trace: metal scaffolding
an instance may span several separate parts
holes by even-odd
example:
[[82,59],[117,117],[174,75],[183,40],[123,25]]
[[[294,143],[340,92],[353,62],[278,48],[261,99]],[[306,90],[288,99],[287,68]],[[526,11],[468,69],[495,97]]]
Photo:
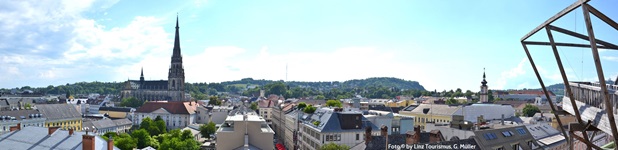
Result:
[[[603,49],[618,50],[618,46],[614,44],[595,38],[593,28],[590,19],[590,14],[592,14],[604,22],[618,31],[618,24],[614,21],[587,3],[591,0],[578,0],[549,19],[524,36],[520,40],[525,52],[546,97],[549,97],[547,89],[531,56],[527,46],[530,45],[538,45],[551,46],[563,80],[566,94],[570,97],[570,101],[574,110],[574,114],[578,122],[569,124],[568,137],[559,116],[561,112],[556,109],[552,100],[548,98],[548,101],[559,125],[562,133],[571,145],[570,148],[573,149],[572,144],[573,138],[585,143],[589,149],[593,148],[598,149],[602,149],[590,142],[599,129],[594,126],[591,121],[582,119],[577,106],[568,80],[558,52],[558,47],[567,47],[590,48],[593,56],[597,74],[600,85],[606,85],[605,79],[600,60],[598,49]],[[583,9],[584,21],[586,25],[587,35],[582,34],[558,27],[550,25],[555,21],[567,14],[580,7]],[[554,41],[552,31],[558,32],[581,39],[589,41],[590,45],[573,43],[559,43]],[[614,142],[618,142],[618,131],[613,113],[613,107],[606,107],[606,111],[610,125]],[[550,42],[528,41],[526,40],[544,28]],[[600,86],[605,106],[613,106],[609,99],[609,95],[607,86]],[[575,131],[582,131],[583,138],[573,133]],[[587,131],[593,131],[592,137],[588,137]]]

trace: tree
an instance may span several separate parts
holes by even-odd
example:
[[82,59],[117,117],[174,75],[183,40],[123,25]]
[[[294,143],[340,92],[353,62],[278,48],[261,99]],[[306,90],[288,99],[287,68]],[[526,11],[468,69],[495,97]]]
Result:
[[167,133],[159,135],[155,138],[160,142],[160,146],[159,149],[166,150],[173,150],[181,148],[183,149],[190,150],[199,150],[200,148],[199,144],[193,137],[190,132],[190,131],[187,133],[184,131],[181,132],[179,129],[174,129]]
[[133,138],[126,133],[123,133],[116,138],[115,136],[114,139],[114,145],[120,149],[123,150],[132,150],[137,147],[137,140]]
[[134,97],[130,97],[128,98],[123,98],[120,105],[127,107],[140,107],[142,104],[143,106],[143,102]]
[[252,102],[250,105],[250,109],[255,110],[259,109],[258,108],[257,102]]
[[325,144],[320,147],[320,150],[349,150],[350,148],[349,146],[345,145],[340,145],[330,142],[332,143]]
[[522,111],[525,116],[530,117],[535,116],[533,115],[537,113],[540,112],[540,109],[536,106],[527,104],[526,105],[523,109]]
[[160,132],[156,134],[156,135],[164,133],[167,131],[166,123],[162,118],[161,116],[157,116],[154,121],[154,126],[158,128]]
[[203,138],[210,138],[210,135],[215,133],[216,131],[216,124],[212,122],[207,123],[209,124],[205,124],[201,126],[200,127],[200,134],[201,134]]
[[453,105],[458,104],[460,103],[455,99],[452,97],[450,97],[445,103],[449,105]]
[[326,102],[326,106],[333,107],[337,107],[341,108],[342,106],[342,105],[341,101],[337,100],[329,100]]
[[309,105],[303,109],[303,112],[311,114],[315,112],[317,108],[312,106],[313,105]]
[[151,124],[152,126],[153,121],[148,117],[144,118],[140,124],[140,129],[146,129],[150,128]]
[[304,102],[302,102],[298,104],[297,107],[298,109],[302,109],[306,107],[308,105]]
[[32,107],[30,103],[25,103],[24,108],[28,110],[33,109],[30,107]]
[[141,129],[134,131],[131,133],[131,137],[133,137],[137,142],[137,148],[144,148],[150,146],[155,148],[158,147],[158,142],[149,135],[148,131],[147,131],[144,129]]
[[276,82],[274,83],[266,84],[264,87],[267,94],[270,95],[268,94],[282,95],[286,93],[287,89],[286,90],[286,85],[282,82]]
[[325,98],[325,96],[321,95],[317,95],[315,99],[320,100],[324,100]]
[[217,96],[211,96],[210,98],[209,96],[209,100],[208,104],[213,105],[221,105],[221,101],[219,100]]

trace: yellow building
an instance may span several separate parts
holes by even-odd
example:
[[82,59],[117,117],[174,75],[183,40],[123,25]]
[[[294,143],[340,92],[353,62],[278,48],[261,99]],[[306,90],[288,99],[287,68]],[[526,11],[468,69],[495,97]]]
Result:
[[415,101],[413,100],[403,100],[395,102],[393,101],[389,101],[385,103],[385,106],[390,107],[407,107],[409,105],[415,104]]
[[78,131],[82,130],[82,120],[81,113],[77,110],[75,106],[70,104],[41,104],[36,106],[39,111],[43,116],[47,118],[45,123],[45,127],[55,127],[57,126],[61,128],[66,130],[72,128]]
[[457,106],[452,106],[441,104],[420,104],[418,105],[413,105],[399,111],[399,114],[407,116],[411,116],[415,117],[414,122],[415,125],[420,125],[423,130],[427,122],[435,122],[440,123],[438,122],[451,123],[453,114],[461,107]]

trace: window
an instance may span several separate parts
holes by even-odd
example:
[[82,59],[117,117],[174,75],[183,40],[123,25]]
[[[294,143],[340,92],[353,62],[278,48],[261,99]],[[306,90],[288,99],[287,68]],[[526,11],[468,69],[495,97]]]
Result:
[[526,133],[526,131],[522,128],[517,128],[516,131],[521,135],[525,135]]
[[533,146],[533,142],[531,141],[529,141],[527,142],[528,146],[532,148]]
[[504,137],[508,137],[512,136],[511,133],[512,132],[507,131],[503,131],[502,133]]
[[501,148],[497,148],[496,150],[504,150],[504,147],[499,147]]
[[485,133],[484,136],[485,139],[488,140],[492,140],[497,138],[497,136],[493,133]]
[[519,144],[514,144],[513,146],[512,144],[512,149],[514,150],[518,150],[520,148]]
[[356,140],[359,140],[359,134],[356,134]]

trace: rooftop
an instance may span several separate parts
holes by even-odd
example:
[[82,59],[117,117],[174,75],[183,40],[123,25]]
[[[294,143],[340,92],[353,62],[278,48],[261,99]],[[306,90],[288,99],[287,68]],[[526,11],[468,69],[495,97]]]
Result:
[[[6,134],[0,135],[0,145],[4,145],[1,147],[8,149],[21,149],[44,150],[54,149],[77,150],[82,150],[82,136],[86,133],[74,131],[74,135],[69,135],[69,131],[57,129],[55,132],[48,136],[48,128],[32,126],[28,126],[23,128],[20,130],[14,131]],[[95,149],[100,150],[107,150],[107,142],[102,137],[95,136]],[[114,150],[119,150],[118,148],[114,147]]]
[[75,106],[67,104],[39,104],[41,105],[37,105],[37,108],[42,115],[43,116],[47,116],[45,117],[49,120],[62,119],[77,118],[81,118],[81,114],[75,107]]

